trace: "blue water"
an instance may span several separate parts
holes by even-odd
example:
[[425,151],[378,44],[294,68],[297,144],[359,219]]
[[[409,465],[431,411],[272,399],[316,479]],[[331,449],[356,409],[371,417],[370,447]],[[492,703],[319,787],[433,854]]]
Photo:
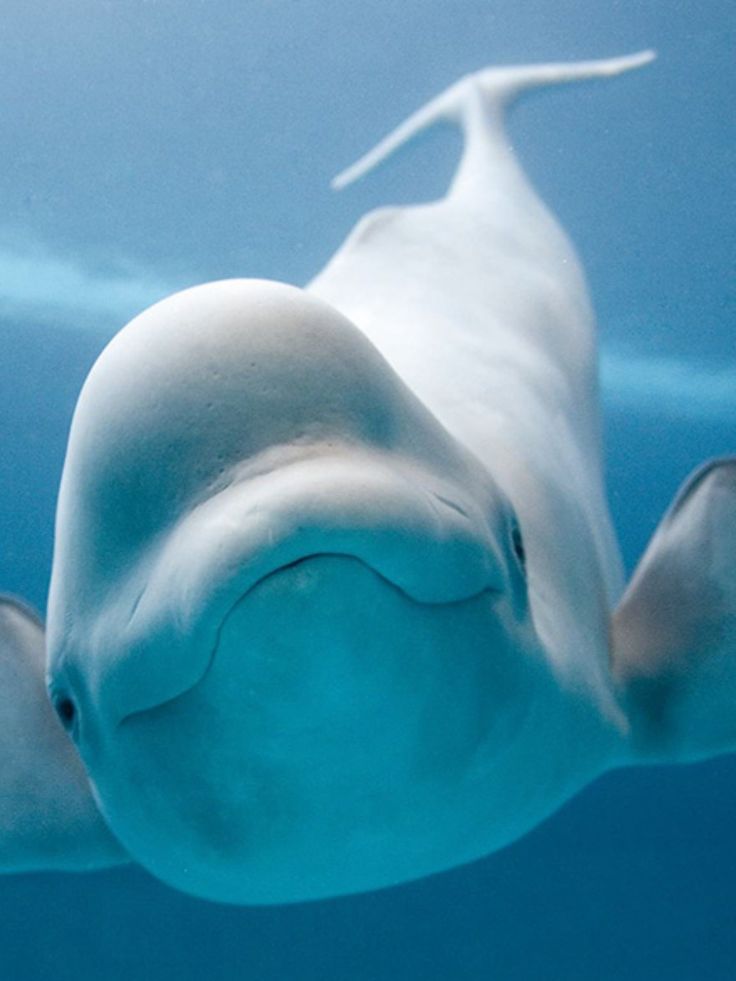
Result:
[[[526,166],[576,242],[585,264],[599,315],[604,356],[606,451],[612,507],[630,568],[681,480],[703,458],[736,450],[734,41],[736,13],[732,0],[621,0],[615,3],[539,0],[248,0],[5,0],[0,38],[0,310],[2,438],[0,457],[0,585],[43,607],[51,556],[53,507],[68,425],[80,382],[107,338],[143,305],[177,286],[233,275],[258,275],[301,283],[315,273],[361,213],[378,204],[431,197],[442,192],[458,148],[451,133],[434,132],[360,185],[336,197],[327,181],[420,103],[461,74],[487,63],[600,56],[657,47],[656,65],[615,82],[542,94],[517,107],[511,129]],[[302,906],[247,910],[207,904],[171,891],[135,869],[80,877],[39,875],[0,878],[0,978],[15,981],[197,978],[272,981],[378,981],[604,979],[730,979],[736,978],[736,759],[725,758],[697,766],[632,770],[606,775],[525,840],[473,866],[390,891]]]

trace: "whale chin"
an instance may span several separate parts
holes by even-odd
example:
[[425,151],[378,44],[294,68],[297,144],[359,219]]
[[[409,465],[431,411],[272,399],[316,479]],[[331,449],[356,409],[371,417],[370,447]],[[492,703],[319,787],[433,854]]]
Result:
[[[129,716],[115,729],[93,774],[98,796],[111,826],[137,861],[171,885],[207,898],[244,903],[287,902],[374,888],[426,874],[477,856],[488,848],[488,797],[481,794],[483,815],[478,813],[477,780],[486,778],[490,757],[501,770],[526,704],[527,679],[519,661],[519,627],[502,594],[486,589],[470,599],[430,605],[412,599],[357,557],[315,554],[265,575],[231,610],[220,628],[216,651],[204,676],[193,688],[163,705]],[[494,831],[507,839],[516,832],[501,826]]]

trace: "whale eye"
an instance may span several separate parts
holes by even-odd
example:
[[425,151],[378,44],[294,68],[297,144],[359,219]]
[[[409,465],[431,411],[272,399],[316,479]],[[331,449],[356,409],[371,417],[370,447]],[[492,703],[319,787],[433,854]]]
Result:
[[517,521],[514,521],[511,530],[511,539],[513,551],[519,565],[523,573],[526,574],[526,553],[520,528]]
[[67,696],[59,696],[54,699],[53,706],[60,721],[64,728],[69,731],[73,728],[76,718],[76,708],[72,699]]

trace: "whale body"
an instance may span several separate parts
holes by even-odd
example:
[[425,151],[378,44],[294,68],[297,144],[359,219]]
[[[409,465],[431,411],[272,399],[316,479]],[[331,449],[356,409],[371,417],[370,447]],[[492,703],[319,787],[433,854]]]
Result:
[[[20,834],[28,804],[23,779],[47,789],[63,832],[56,867],[98,867],[132,859],[177,888],[206,898],[239,903],[288,902],[387,886],[478,858],[521,836],[602,771],[628,763],[699,758],[734,749],[736,718],[729,700],[736,681],[736,461],[715,460],[693,475],[664,519],[626,592],[602,477],[594,317],[575,249],[524,176],[504,131],[504,110],[521,92],[547,84],[614,75],[652,60],[648,53],[605,61],[489,69],[467,76],[431,102],[334,182],[344,188],[429,124],[453,120],[465,134],[463,154],[446,196],[436,202],[369,213],[306,290],[263,280],[229,280],[186,289],[144,311],[112,340],[85,381],[72,424],[59,497],[47,630],[48,703],[34,686],[19,687],[29,658],[15,607],[1,638],[13,669],[3,683],[26,703],[42,701],[57,749],[27,744],[5,793],[1,868],[51,867],[39,832]],[[50,751],[68,759],[48,781]],[[4,735],[7,753],[19,737],[16,725]]]

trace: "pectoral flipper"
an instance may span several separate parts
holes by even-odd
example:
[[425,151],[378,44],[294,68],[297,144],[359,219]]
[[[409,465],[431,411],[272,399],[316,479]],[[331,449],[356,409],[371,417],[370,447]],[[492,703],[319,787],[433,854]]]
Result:
[[125,862],[127,857],[106,826],[95,805],[86,773],[73,745],[55,714],[46,692],[44,631],[42,623],[30,609],[14,599],[0,596],[0,869],[0,873],[42,869],[86,870]]
[[613,618],[614,670],[632,721],[632,741],[638,754],[652,760],[693,760],[736,750],[736,457],[708,462],[688,479],[657,529]]

